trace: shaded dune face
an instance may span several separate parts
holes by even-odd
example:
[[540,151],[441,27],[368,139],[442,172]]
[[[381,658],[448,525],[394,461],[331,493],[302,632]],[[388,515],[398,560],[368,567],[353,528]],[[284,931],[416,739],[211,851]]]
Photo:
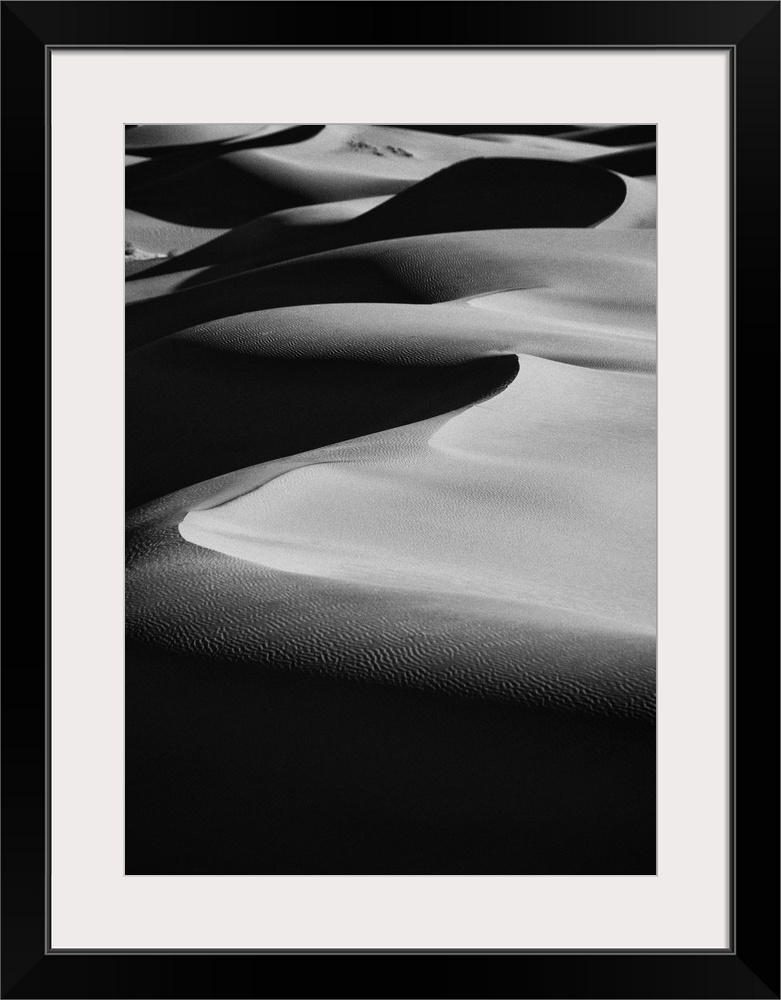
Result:
[[215,350],[192,341],[167,339],[130,355],[126,369],[128,446],[126,450],[127,504],[132,507],[201,480],[210,479],[233,470],[458,409],[504,386],[518,370],[515,357],[482,358],[450,366],[416,365],[397,366],[346,360],[311,359],[289,360]]
[[128,208],[171,223],[198,228],[227,228],[245,223],[265,213],[304,204],[307,199],[269,185],[265,185],[235,169],[222,158],[207,154],[186,154],[171,163],[169,158],[147,160],[127,168],[131,173],[126,182],[126,204]]
[[222,251],[229,262],[234,254],[240,260],[264,264],[317,252],[346,246],[426,234],[491,229],[572,227],[596,225],[616,212],[626,198],[626,183],[616,174],[584,165],[540,160],[469,160],[440,171],[354,219],[317,232],[299,247],[287,246],[281,254],[265,253],[262,240],[253,241],[251,230],[244,226],[245,243],[240,247],[229,237],[157,267],[155,274],[218,263],[212,254]]
[[[127,132],[133,151],[145,154],[126,171],[127,207],[175,224],[196,227],[234,227],[265,214],[294,206],[374,196],[392,196],[462,161],[501,156],[515,162],[517,170],[531,169],[536,159],[559,161],[574,166],[599,160],[601,166],[618,173],[648,175],[655,172],[654,143],[633,144],[631,134],[622,145],[585,140],[573,141],[575,129],[553,139],[530,135],[490,136],[511,141],[499,142],[459,135],[448,136],[386,126],[263,126],[248,134],[243,131],[251,126],[141,126]],[[591,196],[582,177],[583,191],[578,213],[584,212]],[[555,212],[555,197],[546,201],[546,212]],[[168,132],[170,142],[154,147]],[[469,191],[468,200],[486,192]],[[564,192],[564,202],[572,204],[572,196]],[[562,224],[581,225],[580,220]]]
[[548,136],[463,126],[476,137],[383,126],[140,126],[127,132],[137,162],[128,233],[148,252],[180,251],[128,282],[126,426],[127,485],[126,870],[128,874],[654,874],[655,862],[655,193],[648,126],[552,128]]
[[[308,665],[300,647],[292,650],[283,642],[248,662],[227,659],[223,650],[210,657],[194,636],[192,653],[166,652],[165,643],[149,636],[128,643],[127,740],[126,794],[129,805],[143,808],[144,821],[134,823],[129,809],[125,869],[132,874],[254,873],[307,874],[563,874],[648,872],[654,866],[654,726],[617,722],[454,696],[441,689],[421,692],[400,685],[356,682],[349,668],[370,649],[379,676],[386,661],[401,664],[408,648],[377,643],[376,622],[360,617],[357,624],[368,628],[339,672],[325,673],[320,664],[336,663],[336,656],[311,651]],[[446,621],[428,640],[450,650],[450,662],[440,664],[454,676],[459,664]],[[353,603],[336,603],[335,610],[345,620],[367,607],[363,594]],[[428,621],[409,607],[399,620],[420,635]],[[313,631],[307,604],[300,614],[313,641],[327,639]],[[318,595],[281,592],[280,600],[316,599]],[[464,676],[470,676],[475,662],[463,651]],[[377,612],[399,614],[401,609],[382,601]],[[235,609],[238,616],[256,607],[248,601]],[[261,634],[269,629],[265,617],[256,624]],[[171,826],[180,836],[160,834]],[[227,573],[211,581],[225,583]]]
[[656,125],[608,125],[570,131],[562,134],[568,141],[596,143],[606,146],[648,145],[656,142]]

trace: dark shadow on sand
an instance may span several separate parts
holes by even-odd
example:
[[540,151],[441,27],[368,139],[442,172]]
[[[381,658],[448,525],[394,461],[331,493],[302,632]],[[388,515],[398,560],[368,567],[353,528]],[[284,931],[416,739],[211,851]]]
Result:
[[126,503],[129,508],[224,473],[400,425],[416,422],[464,407],[500,390],[516,376],[519,360],[513,355],[490,357],[452,365],[398,365],[356,361],[311,359],[291,360],[234,353],[175,338],[168,338],[126,356]]
[[574,228],[593,226],[613,214],[626,198],[626,184],[612,172],[585,164],[530,159],[485,157],[463,161],[444,169],[410,187],[354,220],[317,228],[317,233],[294,244],[287,243],[277,251],[263,247],[259,237],[253,238],[252,224],[145,270],[143,276],[167,274],[205,266],[209,269],[184,281],[178,289],[186,289],[255,268],[316,253],[362,244],[422,235],[495,229]]

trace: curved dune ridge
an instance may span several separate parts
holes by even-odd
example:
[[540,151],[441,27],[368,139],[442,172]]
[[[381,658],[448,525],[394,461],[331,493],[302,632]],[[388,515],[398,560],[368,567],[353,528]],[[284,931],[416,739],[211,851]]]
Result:
[[140,874],[652,874],[655,869],[655,477],[656,205],[653,126],[549,126],[549,134],[475,127],[313,126],[247,125],[143,125],[128,130],[126,373],[127,608],[127,873]]

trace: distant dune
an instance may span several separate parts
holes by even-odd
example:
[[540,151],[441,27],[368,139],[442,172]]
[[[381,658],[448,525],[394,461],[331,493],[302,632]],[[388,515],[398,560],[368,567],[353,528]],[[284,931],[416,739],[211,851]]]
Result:
[[550,126],[548,134],[466,126],[472,135],[398,126],[268,126],[144,125],[128,130],[126,430],[127,553],[126,866],[130,874],[653,874],[655,870],[656,192],[653,126]]

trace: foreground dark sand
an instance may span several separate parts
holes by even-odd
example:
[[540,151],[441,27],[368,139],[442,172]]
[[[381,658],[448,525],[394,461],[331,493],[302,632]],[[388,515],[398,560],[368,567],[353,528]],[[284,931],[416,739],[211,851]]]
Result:
[[140,258],[127,266],[127,423],[128,577],[126,863],[129,874],[653,874],[655,867],[655,199],[652,137],[642,126],[565,131],[559,136],[488,131],[478,137],[385,127],[145,126],[128,130],[128,239]]

